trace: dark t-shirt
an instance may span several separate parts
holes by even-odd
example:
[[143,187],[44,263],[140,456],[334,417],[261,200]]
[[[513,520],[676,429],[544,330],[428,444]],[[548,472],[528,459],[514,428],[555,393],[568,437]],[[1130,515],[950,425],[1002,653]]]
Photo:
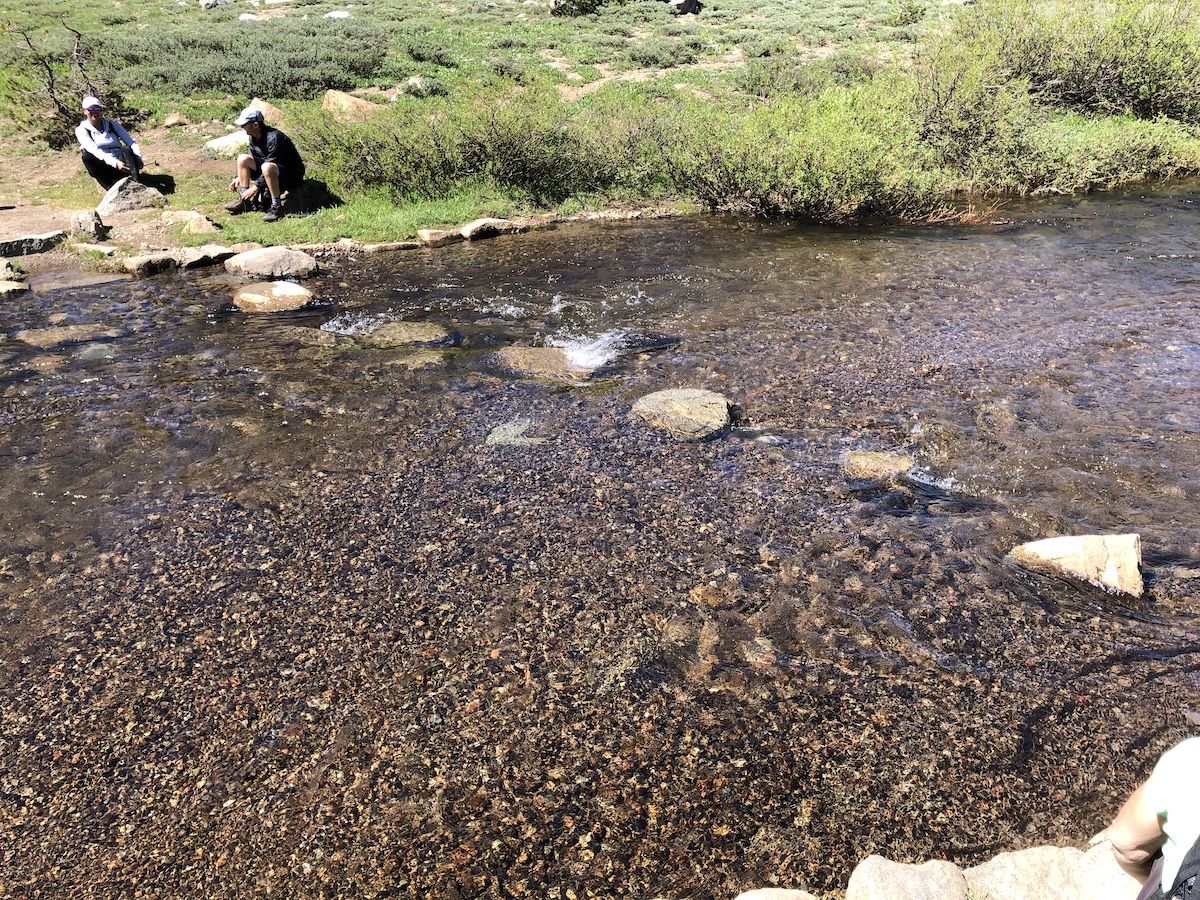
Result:
[[304,164],[294,144],[287,135],[275,128],[264,125],[261,140],[250,139],[250,152],[260,172],[264,163],[269,161],[274,162],[284,170],[290,178],[302,178],[305,170]]

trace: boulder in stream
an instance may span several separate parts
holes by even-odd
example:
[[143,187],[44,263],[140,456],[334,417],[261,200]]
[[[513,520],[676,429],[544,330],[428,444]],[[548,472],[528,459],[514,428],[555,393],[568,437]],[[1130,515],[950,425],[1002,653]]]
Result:
[[513,346],[500,349],[492,357],[499,368],[521,375],[541,380],[574,383],[584,381],[593,374],[597,366],[584,364],[572,360],[564,349],[556,347],[533,347]]
[[233,299],[235,306],[244,312],[253,313],[266,313],[299,310],[311,301],[313,294],[305,288],[295,283],[284,281],[277,281],[249,285],[238,290]]
[[454,337],[446,328],[431,322],[419,322],[403,321],[386,323],[359,337],[362,343],[375,349],[386,349],[419,344],[450,344]]
[[261,249],[240,253],[226,260],[225,267],[230,274],[265,278],[274,278],[303,277],[314,274],[318,270],[317,260],[305,253],[284,247],[267,247]]
[[1141,557],[1140,535],[1136,534],[1117,535],[1091,535],[1054,537],[1022,544],[1011,551],[1006,558],[1029,568],[1064,575],[1083,580],[1110,592],[1140,597],[1144,588],[1140,571]]
[[849,452],[842,461],[842,470],[847,477],[857,480],[868,480],[889,481],[909,471],[914,466],[914,460],[908,455],[891,451],[864,451],[858,450]]
[[692,388],[677,388],[659,391],[642,397],[633,405],[632,415],[657,429],[662,430],[681,441],[697,441],[706,439],[724,430],[730,423],[730,402],[723,395],[709,390]]
[[526,230],[526,226],[510,220],[495,218],[480,218],[472,221],[462,226],[459,231],[464,238],[469,241],[484,239],[501,235],[518,233]]
[[6,297],[26,292],[29,288],[27,284],[21,282],[10,280],[0,280],[0,298]]
[[162,193],[154,188],[127,177],[119,180],[108,190],[96,208],[96,212],[102,217],[113,214],[143,209],[161,207],[166,204],[166,199]]
[[175,255],[180,268],[192,269],[205,267],[221,263],[235,255],[235,249],[217,244],[205,244],[199,247],[181,248]]
[[160,252],[129,257],[121,261],[121,265],[127,272],[136,277],[146,277],[176,268],[178,263],[174,254],[167,252]]

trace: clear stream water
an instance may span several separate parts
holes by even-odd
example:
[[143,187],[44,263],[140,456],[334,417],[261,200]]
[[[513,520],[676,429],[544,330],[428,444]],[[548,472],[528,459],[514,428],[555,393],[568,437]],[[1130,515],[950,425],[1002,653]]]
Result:
[[[773,876],[822,888],[843,883],[846,862],[869,850],[971,858],[1024,843],[1085,837],[1132,781],[1129,753],[1142,765],[1187,728],[1185,715],[1200,702],[1200,183],[1012,208],[987,227],[824,229],[716,217],[575,226],[453,248],[332,262],[312,284],[320,303],[299,313],[250,317],[228,307],[234,279],[210,272],[31,292],[0,305],[0,536],[4,698],[11,771],[37,767],[37,728],[81,713],[50,703],[15,725],[34,681],[48,676],[67,631],[86,644],[93,604],[108,609],[116,588],[85,585],[99,561],[157,546],[178,523],[181,542],[220,542],[220,531],[182,523],[234,508],[323,535],[323,490],[342,517],[316,545],[342,561],[358,527],[378,537],[373,504],[401,509],[397,550],[381,571],[428,551],[477,514],[488,531],[476,560],[447,561],[420,589],[448,600],[479,564],[513,589],[577,578],[599,592],[533,641],[554,684],[553,646],[575,647],[593,604],[617,609],[598,631],[586,684],[591,697],[620,686],[635,706],[660,695],[702,705],[726,692],[751,705],[807,692],[808,725],[763,756],[824,735],[824,766],[759,772],[794,802],[772,827],[741,828],[737,801],[687,800],[695,785],[673,791],[685,835],[654,837],[653,815],[622,837],[595,794],[565,802],[569,818],[603,819],[620,864],[607,873],[565,851],[542,869],[519,859],[458,861],[463,896],[576,883],[601,894],[657,890],[717,894]],[[1018,571],[1002,560],[1016,542],[1056,533],[1129,532],[1142,534],[1148,594],[1137,601]],[[700,446],[679,446],[627,421],[633,399],[668,386],[704,386],[727,394],[739,413],[732,433]],[[585,385],[529,382],[497,368],[490,351],[510,345],[561,346],[576,363],[600,367]],[[851,448],[907,450],[921,467],[896,487],[848,483],[839,470],[840,455]],[[423,351],[369,349],[354,337],[387,320],[435,321],[454,331],[456,346]],[[17,330],[99,322],[119,335],[38,350],[15,338]],[[970,719],[1002,733],[985,762],[940,759],[943,739],[959,750]],[[862,828],[863,795],[897,807],[905,778],[927,812]],[[71,791],[45,783],[40,834],[87,842],[49,812]],[[490,447],[488,433],[521,418],[541,444]],[[850,750],[882,721],[894,722],[874,768]],[[504,553],[528,540],[539,544],[543,567],[524,570]],[[278,884],[299,872],[295,846],[255,851],[280,862]],[[422,487],[417,496],[362,487],[365,479],[392,476]],[[462,605],[454,634],[503,628]],[[942,812],[955,779],[972,795],[951,827]],[[423,858],[424,836],[379,839],[396,854]],[[446,871],[418,869],[398,892],[432,890]],[[124,564],[186,582],[188,552],[175,564]],[[614,700],[610,729],[629,738],[642,726]],[[733,723],[725,747],[705,745],[701,759],[746,753]],[[227,877],[211,869],[212,884],[231,892],[256,864]],[[397,629],[428,628],[438,615],[414,611]],[[57,870],[36,852],[25,863],[32,879]],[[842,821],[804,844],[811,817]],[[154,578],[131,591],[153,616]],[[636,598],[641,617],[619,626],[623,596]],[[760,725],[800,714],[777,705],[758,713]],[[569,735],[575,718],[564,712],[547,734]],[[361,876],[329,863],[343,890]],[[741,849],[720,850],[729,826]],[[112,850],[100,839],[80,860]],[[546,833],[576,828],[555,817]],[[683,731],[664,744],[684,753]]]

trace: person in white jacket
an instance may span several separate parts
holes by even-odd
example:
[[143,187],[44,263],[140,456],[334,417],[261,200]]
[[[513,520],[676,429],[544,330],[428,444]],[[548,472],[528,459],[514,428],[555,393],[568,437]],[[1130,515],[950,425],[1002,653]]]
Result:
[[143,164],[141,149],[136,141],[118,122],[104,117],[104,108],[99,99],[93,96],[87,96],[81,101],[86,117],[78,126],[75,133],[81,148],[81,157],[86,170],[105,191],[119,180],[131,176],[136,182]]

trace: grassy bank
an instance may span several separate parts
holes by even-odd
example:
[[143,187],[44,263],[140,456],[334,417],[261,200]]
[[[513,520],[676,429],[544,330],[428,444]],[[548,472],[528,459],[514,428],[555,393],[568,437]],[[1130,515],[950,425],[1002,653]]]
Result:
[[[219,8],[190,25],[191,8],[151,29],[137,28],[162,13],[101,12],[84,2],[74,17],[108,29],[95,48],[109,87],[153,122],[170,108],[224,118],[252,93],[287,100],[288,126],[317,174],[343,199],[343,206],[270,230],[239,222],[233,230],[250,239],[388,238],[478,214],[590,205],[678,201],[723,210],[837,222],[874,218],[937,221],[1010,197],[1081,191],[1200,171],[1200,4],[1195,0],[1086,2],[987,0],[962,8],[918,2],[826,2],[797,11],[788,4],[712,3],[700,17],[673,18],[654,0],[603,5],[592,15],[565,19],[518,3],[447,15],[429,3],[382,3],[349,19],[324,19],[332,4],[299,0],[276,19],[241,22],[242,5]],[[325,87],[387,89],[397,97],[363,120],[346,122],[320,110],[315,99]],[[53,0],[34,1],[27,30],[43,43],[54,43]],[[179,202],[217,207],[223,186],[182,179]],[[433,88],[409,96],[395,87],[415,74]],[[11,55],[6,84],[29,84],[14,68]]]

